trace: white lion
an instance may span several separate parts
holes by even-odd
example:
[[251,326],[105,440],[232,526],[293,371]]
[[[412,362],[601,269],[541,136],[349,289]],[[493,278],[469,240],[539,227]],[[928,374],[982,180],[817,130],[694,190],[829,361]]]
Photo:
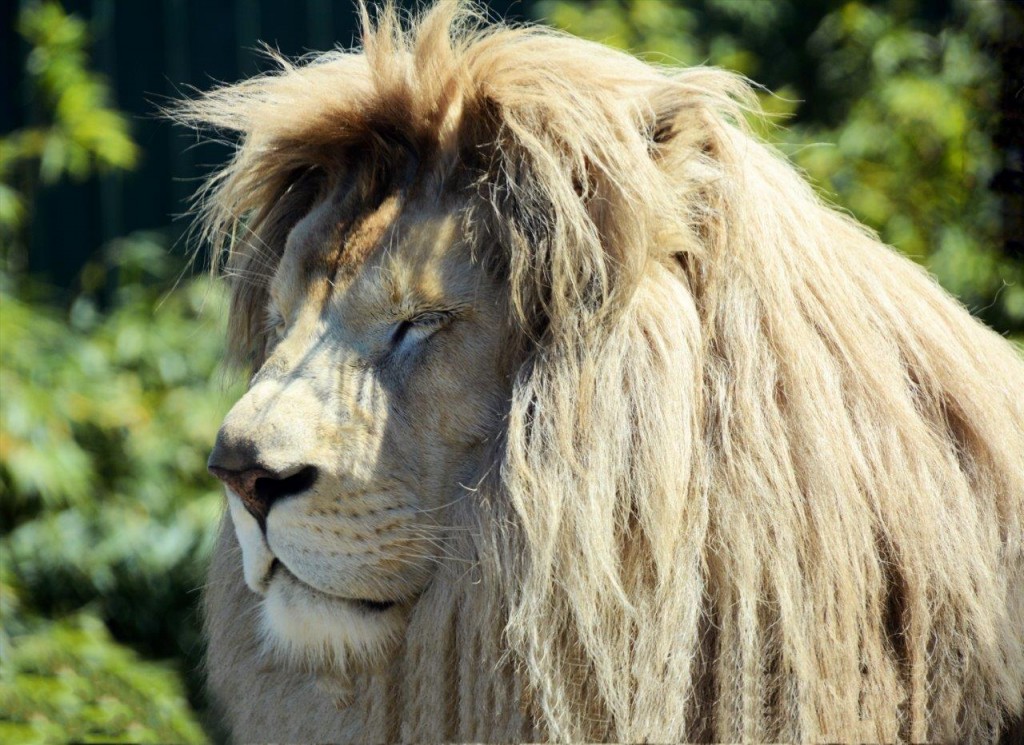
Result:
[[404,30],[392,8],[365,22],[362,52],[336,52],[207,94],[183,107],[187,122],[239,134],[235,157],[202,192],[206,235],[226,250],[233,299],[230,339],[235,356],[254,370],[250,389],[225,419],[210,466],[227,483],[230,514],[214,558],[206,600],[210,686],[238,740],[480,740],[992,740],[1022,709],[1024,668],[1024,364],[1008,343],[978,323],[918,268],[818,199],[789,164],[742,127],[753,96],[739,78],[711,68],[668,73],[610,49],[543,29],[480,27],[457,5],[443,2]]

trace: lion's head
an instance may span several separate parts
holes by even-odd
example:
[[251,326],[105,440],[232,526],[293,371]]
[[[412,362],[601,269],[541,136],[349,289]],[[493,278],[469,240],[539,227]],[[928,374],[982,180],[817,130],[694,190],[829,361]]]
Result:
[[1024,367],[1008,344],[979,325],[914,266],[818,199],[790,166],[743,128],[754,99],[741,79],[712,69],[663,72],[619,52],[541,29],[482,28],[454,3],[443,3],[403,29],[393,9],[364,22],[363,50],[333,53],[204,95],[183,108],[186,121],[240,134],[235,157],[201,192],[206,237],[220,247],[233,293],[230,338],[235,359],[252,367],[251,386],[224,422],[209,464],[227,485],[231,520],[222,533],[206,594],[211,685],[240,738],[318,740],[564,739],[689,740],[941,739],[987,737],[1020,708],[1024,682],[1024,403]]
[[474,245],[459,215],[460,200],[439,195],[440,184],[422,185],[414,181],[417,165],[397,157],[393,169],[376,173],[379,163],[365,159],[373,143],[351,142],[331,150],[349,161],[343,166],[309,164],[287,188],[303,197],[287,207],[288,235],[271,260],[259,252],[260,270],[246,265],[242,273],[263,271],[260,301],[243,312],[263,317],[259,358],[249,389],[226,417],[210,460],[210,469],[226,482],[231,515],[242,550],[246,583],[264,598],[264,625],[273,642],[313,663],[335,665],[352,655],[380,654],[396,636],[408,610],[430,580],[443,545],[446,505],[477,480],[509,394],[508,369],[503,350],[508,338],[507,292],[473,258]]

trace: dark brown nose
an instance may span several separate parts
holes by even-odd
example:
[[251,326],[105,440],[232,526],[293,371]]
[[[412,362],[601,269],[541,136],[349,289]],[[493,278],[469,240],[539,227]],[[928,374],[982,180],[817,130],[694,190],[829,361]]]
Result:
[[220,438],[208,462],[208,470],[240,498],[246,508],[257,520],[262,530],[266,531],[266,518],[273,504],[280,499],[300,494],[311,488],[317,480],[318,470],[315,466],[304,465],[281,472],[270,470],[261,463],[239,456],[253,452],[253,448],[234,449],[225,447]]

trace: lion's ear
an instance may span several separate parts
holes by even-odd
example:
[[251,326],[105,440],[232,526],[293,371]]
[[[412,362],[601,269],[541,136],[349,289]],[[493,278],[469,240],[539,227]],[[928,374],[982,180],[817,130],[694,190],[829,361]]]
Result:
[[718,121],[701,102],[681,101],[676,98],[660,101],[654,100],[655,108],[646,133],[652,157],[657,161],[661,161],[672,155],[687,154],[699,154],[713,157],[718,150],[716,146],[715,125]]
[[668,101],[663,103],[661,107],[655,110],[647,134],[652,144],[657,147],[670,143],[676,136],[678,132],[678,119],[683,108],[678,101]]
[[646,134],[653,154],[657,159],[672,153],[699,153],[716,159],[723,154],[722,141],[731,137],[730,133],[747,131],[751,116],[757,118],[764,117],[754,89],[741,77],[711,67],[695,67],[682,70],[668,78],[649,92],[646,98],[647,120]]

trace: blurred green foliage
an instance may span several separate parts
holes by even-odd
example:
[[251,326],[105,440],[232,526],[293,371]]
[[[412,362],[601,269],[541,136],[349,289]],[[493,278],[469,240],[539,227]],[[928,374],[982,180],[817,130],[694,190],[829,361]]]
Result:
[[[0,596],[0,742],[99,740],[197,743],[206,739],[198,722],[200,645],[196,604],[223,499],[205,469],[205,457],[221,418],[238,391],[227,388],[217,371],[222,352],[224,298],[221,287],[208,278],[182,280],[183,260],[173,258],[162,232],[135,234],[111,243],[84,270],[72,302],[65,306],[19,271],[20,236],[38,184],[45,185],[63,177],[84,178],[104,168],[131,168],[138,152],[121,114],[109,107],[107,85],[85,67],[86,25],[51,2],[25,5],[18,26],[31,47],[25,71],[46,123],[5,135],[0,142],[2,261],[0,265]],[[144,662],[139,653],[164,662]]]
[[[238,391],[226,388],[217,370],[222,351],[224,296],[210,279],[190,280],[167,292],[175,274],[165,244],[145,234],[116,242],[85,272],[95,280],[119,278],[113,293],[101,307],[96,296],[84,289],[66,313],[0,290],[0,364],[4,393],[0,400],[0,532],[0,603],[3,617],[2,662],[3,698],[20,702],[16,708],[0,707],[0,720],[12,716],[41,701],[33,692],[39,674],[56,675],[68,705],[46,710],[46,721],[66,724],[68,731],[120,738],[129,721],[120,716],[94,720],[91,713],[117,706],[142,718],[129,740],[181,741],[196,725],[179,692],[138,709],[151,693],[178,691],[181,672],[188,672],[194,704],[199,683],[195,675],[201,654],[196,604],[223,499],[205,470],[205,457],[222,417]],[[138,676],[125,673],[135,660],[95,624],[101,622],[122,642],[156,658],[175,658],[173,665],[139,667]],[[49,667],[38,673],[32,654],[45,637],[51,640]],[[78,613],[77,622],[42,624]],[[57,671],[65,667],[82,678],[78,682]]]
[[806,172],[826,197],[878,231],[882,239],[927,266],[942,284],[994,329],[1020,338],[1024,331],[1024,262],[1001,252],[1000,198],[988,187],[1000,163],[993,139],[997,124],[999,70],[989,51],[1002,28],[1002,5],[996,2],[911,0],[889,3],[800,0],[692,0],[682,3],[665,0],[542,0],[535,5],[535,16],[577,34],[624,48],[660,64],[712,64],[744,74],[767,86],[775,95],[760,94],[762,105],[780,127],[755,127]]
[[5,654],[0,680],[0,743],[64,742],[159,742],[202,743],[206,738],[190,713],[179,678],[169,668],[141,660],[135,653],[113,642],[104,624],[91,615],[83,614],[57,622],[46,623],[19,637],[16,646]]
[[[72,301],[65,303],[21,273],[22,233],[38,189],[63,177],[85,178],[103,169],[131,168],[139,156],[122,115],[110,107],[107,86],[86,67],[87,25],[50,1],[24,4],[18,27],[32,49],[25,69],[41,124],[5,135],[0,143],[0,615],[0,742],[112,740],[202,742],[197,600],[222,500],[203,462],[223,414],[240,391],[222,381],[218,371],[226,300],[220,287],[206,278],[180,280],[185,267],[171,255],[163,232],[134,234],[106,246],[84,270]],[[878,230],[883,238],[925,264],[987,322],[1002,332],[1024,333],[1024,271],[1020,262],[1000,252],[998,199],[987,187],[997,164],[993,138],[998,76],[986,45],[1000,27],[998,3],[964,2],[937,9],[927,1],[824,3],[813,0],[596,0],[544,0],[534,5],[535,14],[571,31],[644,54],[662,64],[717,64],[751,76],[776,93],[760,95],[769,114],[789,116],[784,128],[756,125],[810,175],[826,196]]]

